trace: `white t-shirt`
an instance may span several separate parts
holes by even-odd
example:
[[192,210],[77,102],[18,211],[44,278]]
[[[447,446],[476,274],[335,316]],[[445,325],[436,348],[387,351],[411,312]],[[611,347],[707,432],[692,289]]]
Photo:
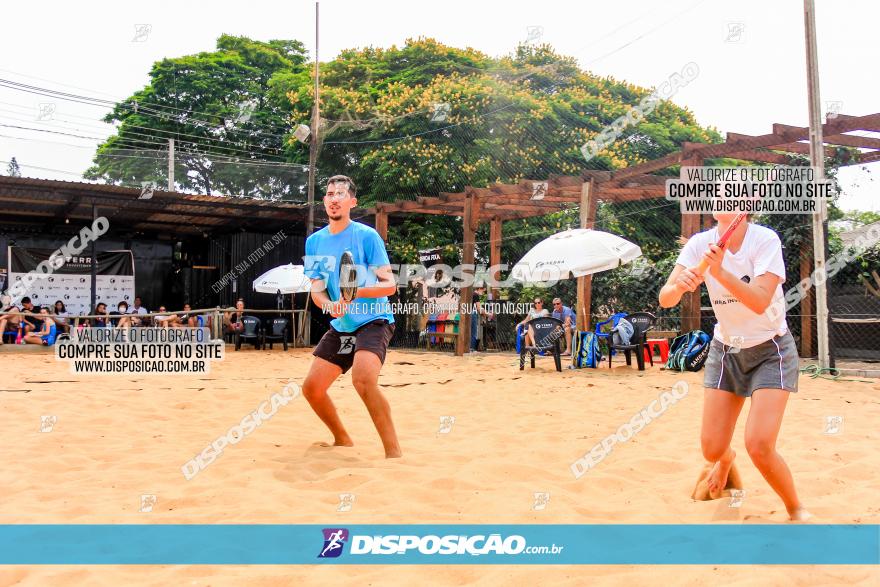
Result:
[[[781,284],[785,279],[785,270],[780,239],[774,231],[764,226],[749,224],[741,248],[735,253],[726,250],[722,262],[722,268],[748,283],[754,278],[769,272],[781,277],[782,281],[777,287],[770,306],[763,314],[756,314],[737,299],[707,270],[704,279],[715,315],[718,321],[713,336],[728,345],[741,348],[749,348],[786,333],[788,329],[785,317],[785,301]],[[697,265],[710,245],[718,241],[720,235],[716,227],[692,236],[679,254],[677,264],[690,268]]]
[[528,313],[529,320],[549,316],[549,311],[543,308],[539,311],[535,309],[531,309]]
[[134,306],[130,307],[127,313],[130,314],[136,314],[141,315],[146,314],[149,312],[148,311],[145,307],[141,306],[136,308]]

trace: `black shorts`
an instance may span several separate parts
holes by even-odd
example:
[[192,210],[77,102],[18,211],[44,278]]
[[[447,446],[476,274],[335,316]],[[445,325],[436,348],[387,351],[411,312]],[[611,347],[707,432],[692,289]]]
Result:
[[352,333],[341,333],[331,327],[321,339],[312,354],[341,367],[343,374],[350,369],[354,362],[355,352],[363,350],[369,351],[377,355],[384,365],[384,362],[388,345],[393,335],[395,327],[386,320],[382,319],[367,323]]

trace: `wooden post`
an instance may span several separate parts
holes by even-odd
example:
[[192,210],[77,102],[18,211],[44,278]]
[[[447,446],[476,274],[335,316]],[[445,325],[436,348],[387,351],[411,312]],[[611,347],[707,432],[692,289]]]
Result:
[[714,218],[712,214],[702,214],[702,226],[701,230],[703,231],[708,230],[712,227],[714,222]]
[[[479,221],[479,199],[469,190],[465,197],[463,217],[463,242],[462,265],[473,265],[475,258],[475,234],[477,225]],[[472,283],[460,289],[459,310],[459,332],[456,341],[456,355],[461,356],[470,349],[471,341],[471,328],[470,313],[463,311],[466,307],[469,311],[472,300],[473,288]],[[473,269],[463,271],[462,278],[467,279],[466,275],[473,277]]]
[[387,242],[388,222],[388,213],[383,210],[381,205],[376,204],[375,225],[375,229],[386,243]]
[[[815,290],[811,287],[803,297],[800,303],[801,325],[801,349],[800,353],[801,357],[813,357],[813,346],[812,342],[813,334],[813,297]],[[802,247],[800,259],[800,277],[801,281],[810,278],[813,261],[811,253],[808,247]]]
[[[700,303],[701,288],[693,292],[686,293],[682,296],[681,305],[681,328],[682,332],[689,332],[700,328],[701,318],[701,308]],[[700,231],[701,221],[701,214],[681,214],[681,236],[685,238],[689,238]],[[702,166],[703,160],[698,158],[683,160],[681,166]]]
[[[577,278],[577,302],[575,310],[576,316],[576,327],[578,331],[586,331],[590,326],[591,294],[591,287],[592,275]],[[596,186],[592,178],[582,184],[580,203],[580,228],[593,228],[595,220],[597,201],[595,194]]]
[[[490,267],[501,265],[502,224],[502,220],[497,217],[493,217],[490,222]],[[490,276],[493,282],[497,284],[500,280],[500,271],[493,269]],[[499,298],[499,288],[495,285],[491,286],[492,299],[497,301]]]

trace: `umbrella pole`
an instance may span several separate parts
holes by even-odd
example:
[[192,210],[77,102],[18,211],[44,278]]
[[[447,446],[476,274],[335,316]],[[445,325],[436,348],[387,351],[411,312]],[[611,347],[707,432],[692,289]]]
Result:
[[291,293],[291,304],[292,308],[291,313],[291,330],[293,341],[293,347],[297,348],[298,330],[296,322],[295,305],[295,293]]

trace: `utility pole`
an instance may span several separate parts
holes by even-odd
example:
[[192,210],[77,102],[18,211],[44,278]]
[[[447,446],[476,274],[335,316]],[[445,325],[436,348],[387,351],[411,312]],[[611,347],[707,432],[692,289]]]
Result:
[[169,148],[168,161],[168,191],[171,192],[175,191],[174,188],[175,181],[174,174],[175,146],[175,143],[173,138],[169,138],[168,141]]
[[308,198],[308,219],[306,236],[311,235],[314,229],[315,186],[316,164],[318,149],[318,141],[320,114],[319,71],[319,2],[315,2],[315,50],[314,103],[311,127],[311,135],[309,157]]
[[[97,261],[96,238],[92,238],[90,246],[90,308],[87,314],[91,314],[94,312],[96,305],[96,287]],[[92,206],[92,217],[93,221],[92,226],[95,226],[98,216],[97,207],[93,201]]]
[[[818,67],[815,9],[815,0],[804,0],[804,9],[809,111],[810,164],[816,171],[816,182],[824,180],[824,150]],[[822,368],[828,368],[830,364],[828,321],[826,257],[825,242],[825,225],[827,221],[827,209],[825,200],[820,198],[818,212],[812,215],[812,224],[814,255],[814,282],[816,305],[818,349],[818,362]]]

